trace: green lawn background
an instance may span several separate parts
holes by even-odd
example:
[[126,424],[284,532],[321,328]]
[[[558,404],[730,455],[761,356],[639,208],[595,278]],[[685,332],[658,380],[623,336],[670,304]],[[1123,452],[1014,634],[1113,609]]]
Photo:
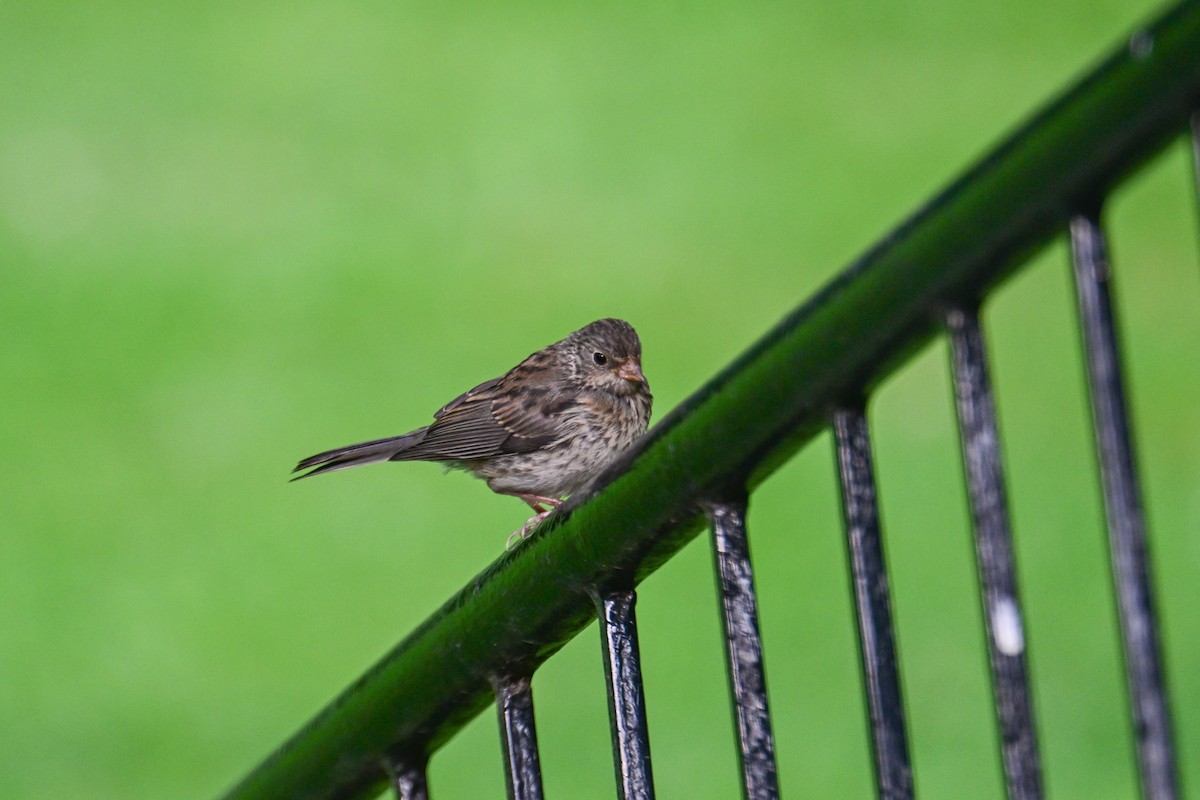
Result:
[[[11,4],[0,10],[0,440],[0,797],[210,798],[229,786],[499,553],[523,507],[432,465],[389,465],[289,486],[287,470],[311,451],[418,427],[447,399],[596,317],[624,316],[641,331],[659,418],[1152,12],[1154,3],[1125,0],[987,3],[500,4],[487,7],[313,2],[244,4]],[[1059,242],[1004,288],[987,308],[1048,791],[1055,797],[1131,798],[1135,786],[1066,250]],[[939,342],[883,387],[871,408],[917,787],[931,798],[1002,797],[944,348]],[[1122,190],[1108,213],[1184,779],[1200,784],[1199,415],[1200,274],[1192,174],[1181,143]],[[793,797],[871,797],[872,785],[828,436],[803,451],[755,495],[750,517],[783,789]],[[700,538],[642,586],[639,606],[655,773],[661,797],[728,798],[738,789],[708,547]],[[596,632],[589,629],[536,675],[537,711],[548,796],[611,798],[613,781]],[[504,791],[494,714],[483,714],[432,761],[431,784],[438,797],[500,797]]]

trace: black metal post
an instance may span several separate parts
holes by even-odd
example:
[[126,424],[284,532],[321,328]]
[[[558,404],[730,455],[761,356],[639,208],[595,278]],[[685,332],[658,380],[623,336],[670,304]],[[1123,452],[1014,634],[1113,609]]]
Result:
[[507,788],[509,800],[541,800],[543,792],[531,687],[529,677],[503,679],[496,682],[495,687],[498,714],[501,730]]
[[1070,230],[1077,294],[1084,342],[1096,440],[1110,543],[1112,569],[1116,590],[1143,796],[1149,800],[1173,800],[1179,796],[1171,727],[1157,631],[1145,527],[1126,404],[1110,288],[1111,269],[1098,213],[1077,215],[1071,219]]
[[950,335],[953,378],[963,460],[971,512],[995,706],[1007,792],[1009,800],[1037,800],[1043,796],[1040,765],[1025,658],[1024,623],[1018,593],[997,422],[991,388],[985,343],[976,308],[953,308],[947,314],[947,325]]
[[426,772],[426,760],[422,758],[418,760],[397,759],[389,763],[388,768],[390,785],[395,794],[396,800],[428,800],[428,794]]
[[604,592],[596,600],[608,693],[611,730],[619,800],[651,800],[654,796],[647,723],[640,663],[635,612],[636,593],[632,590]]
[[868,708],[878,795],[883,800],[903,800],[913,797],[913,782],[907,744],[905,719],[893,633],[887,574],[883,554],[867,423],[862,404],[852,408],[837,408],[833,416],[836,451],[860,646]]
[[714,559],[721,606],[730,687],[739,742],[739,759],[743,781],[743,796],[749,800],[772,800],[779,797],[779,791],[773,737],[768,705],[761,637],[758,622],[757,605],[745,523],[746,500],[712,504],[706,510],[711,523]]

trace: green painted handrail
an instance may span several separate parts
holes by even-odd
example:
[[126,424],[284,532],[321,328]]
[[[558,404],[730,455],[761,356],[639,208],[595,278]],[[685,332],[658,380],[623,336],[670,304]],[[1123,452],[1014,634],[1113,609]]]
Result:
[[493,681],[503,674],[528,674],[594,619],[594,593],[601,587],[632,587],[682,547],[700,530],[702,503],[747,492],[827,425],[831,408],[862,396],[937,331],[946,305],[974,301],[1064,228],[1071,213],[1092,209],[1112,187],[1186,129],[1190,112],[1200,107],[1200,2],[1183,2],[1131,37],[1126,45],[777,326],[661,422],[638,447],[597,482],[596,488],[573,497],[522,546],[492,564],[229,792],[229,799],[372,797],[384,787],[389,761],[400,757],[419,764],[493,700]]

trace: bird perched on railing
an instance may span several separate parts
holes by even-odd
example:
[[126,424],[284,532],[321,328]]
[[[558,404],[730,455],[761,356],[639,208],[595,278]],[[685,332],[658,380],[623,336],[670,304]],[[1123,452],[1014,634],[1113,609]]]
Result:
[[388,461],[436,461],[465,470],[486,481],[492,491],[520,498],[536,513],[509,538],[508,545],[532,531],[568,495],[582,488],[646,431],[653,399],[641,366],[641,343],[633,327],[621,319],[601,319],[534,353],[500,377],[485,382],[456,398],[434,414],[434,423],[406,434],[338,448],[303,459],[293,471],[316,468],[292,480],[357,466]]

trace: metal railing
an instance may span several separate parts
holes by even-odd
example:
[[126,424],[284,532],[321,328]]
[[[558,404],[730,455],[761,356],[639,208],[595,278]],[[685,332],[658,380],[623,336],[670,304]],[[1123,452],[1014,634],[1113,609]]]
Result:
[[710,523],[745,797],[770,798],[779,794],[746,525],[747,494],[800,447],[833,426],[878,793],[883,798],[911,798],[913,787],[865,409],[871,390],[931,337],[947,332],[1005,778],[1009,798],[1039,798],[1043,791],[998,436],[979,305],[993,287],[1061,231],[1070,234],[1142,793],[1149,800],[1176,798],[1179,792],[1136,469],[1125,401],[1100,209],[1110,190],[1189,127],[1200,159],[1200,2],[1184,2],[1171,9],[944,191],[676,409],[589,490],[570,499],[526,543],[485,570],[228,793],[229,799],[370,797],[389,787],[404,800],[428,797],[424,770],[430,755],[491,702],[497,705],[510,798],[541,798],[542,788],[530,680],[537,667],[597,618],[605,659],[618,796],[626,799],[654,797],[635,612],[635,587]]

